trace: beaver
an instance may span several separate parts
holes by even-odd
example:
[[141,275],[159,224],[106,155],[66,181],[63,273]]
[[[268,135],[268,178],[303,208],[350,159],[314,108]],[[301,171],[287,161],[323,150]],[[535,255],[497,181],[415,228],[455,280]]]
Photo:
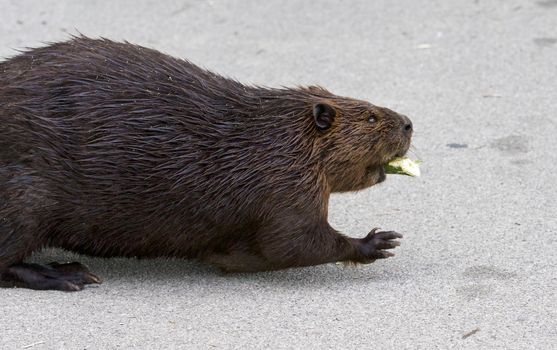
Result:
[[44,247],[55,247],[98,257],[177,257],[209,263],[229,272],[253,272],[323,264],[333,262],[368,263],[394,255],[389,250],[399,245],[399,232],[373,230],[363,238],[353,238],[339,233],[327,222],[330,193],[361,190],[386,180],[383,166],[392,159],[407,153],[414,127],[408,117],[361,100],[334,95],[322,87],[271,88],[244,84],[201,68],[189,62],[131,43],[76,36],[67,40],[24,51],[0,63],[0,271],[2,283],[39,290],[49,289],[75,291],[102,280],[79,263],[25,264],[25,258]]

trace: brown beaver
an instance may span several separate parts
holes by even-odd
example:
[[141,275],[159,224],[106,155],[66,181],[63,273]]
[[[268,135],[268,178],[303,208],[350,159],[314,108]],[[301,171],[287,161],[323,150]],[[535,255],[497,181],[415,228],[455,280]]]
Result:
[[400,233],[372,231],[361,240],[342,235],[327,223],[329,193],[363,189],[385,180],[383,165],[394,157],[405,154],[411,142],[412,124],[407,117],[363,101],[334,95],[321,87],[275,89],[249,86],[202,69],[190,63],[144,47],[76,36],[73,40],[29,50],[0,63],[0,272],[3,283],[38,289],[81,290],[85,284],[101,281],[79,263],[39,265],[22,262],[33,252],[48,246],[101,257],[179,257],[208,262],[228,271],[262,271],[337,262],[367,263],[393,255],[386,250],[399,245]]

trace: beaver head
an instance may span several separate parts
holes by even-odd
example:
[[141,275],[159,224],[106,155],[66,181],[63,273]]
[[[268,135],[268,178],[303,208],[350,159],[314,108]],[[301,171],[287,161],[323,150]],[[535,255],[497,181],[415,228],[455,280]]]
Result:
[[386,177],[383,166],[396,157],[402,156],[409,150],[413,129],[412,123],[409,118],[384,107],[376,106],[368,102],[331,95],[327,96],[321,93],[318,98],[314,101],[312,110],[313,118],[317,132],[321,134],[319,147],[321,164],[332,192],[356,191],[384,181]]

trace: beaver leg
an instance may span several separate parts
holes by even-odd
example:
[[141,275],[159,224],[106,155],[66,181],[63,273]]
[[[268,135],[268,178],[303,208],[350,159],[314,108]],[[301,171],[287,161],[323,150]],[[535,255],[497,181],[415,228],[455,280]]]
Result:
[[84,284],[101,282],[98,277],[91,275],[87,269],[78,264],[53,264],[49,265],[27,264],[23,263],[24,259],[48,243],[48,235],[54,227],[50,225],[48,218],[52,217],[50,210],[55,207],[55,203],[49,200],[48,192],[44,182],[31,171],[20,165],[0,166],[0,279],[2,286],[17,286],[35,289],[77,290],[82,289]]
[[[378,259],[391,258],[394,254],[387,250],[401,245],[396,239],[402,238],[401,234],[391,231],[380,231],[373,229],[365,238],[350,238],[339,233],[326,224],[322,224],[312,228],[305,227],[296,230],[280,231],[275,229],[259,232],[255,246],[259,247],[259,252],[238,250],[233,250],[226,254],[213,255],[206,261],[215,265],[228,272],[251,272],[317,265],[335,262],[362,263],[371,263]],[[253,242],[249,245],[254,246]]]
[[21,287],[40,290],[51,289],[69,291],[81,290],[85,284],[100,283],[100,278],[90,273],[88,269],[79,263],[60,264],[56,263],[45,265],[23,263],[24,259],[34,251],[42,247],[44,243],[35,220],[31,217],[18,217],[14,211],[10,219],[7,217],[9,206],[0,207],[0,285],[4,287]]
[[360,263],[366,264],[371,263],[378,259],[384,259],[395,255],[387,250],[401,245],[397,238],[402,238],[401,234],[391,231],[380,231],[373,229],[365,238],[352,238],[341,234],[328,225],[318,230],[299,232],[295,240],[282,241],[278,235],[274,243],[268,246],[262,253],[272,261],[273,268],[284,268],[309,266],[335,262]]

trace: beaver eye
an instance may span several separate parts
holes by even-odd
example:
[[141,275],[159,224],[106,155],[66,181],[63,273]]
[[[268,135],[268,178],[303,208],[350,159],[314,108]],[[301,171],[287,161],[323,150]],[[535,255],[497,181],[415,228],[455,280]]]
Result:
[[370,115],[368,119],[368,122],[371,123],[375,123],[376,121],[376,119],[374,115]]

